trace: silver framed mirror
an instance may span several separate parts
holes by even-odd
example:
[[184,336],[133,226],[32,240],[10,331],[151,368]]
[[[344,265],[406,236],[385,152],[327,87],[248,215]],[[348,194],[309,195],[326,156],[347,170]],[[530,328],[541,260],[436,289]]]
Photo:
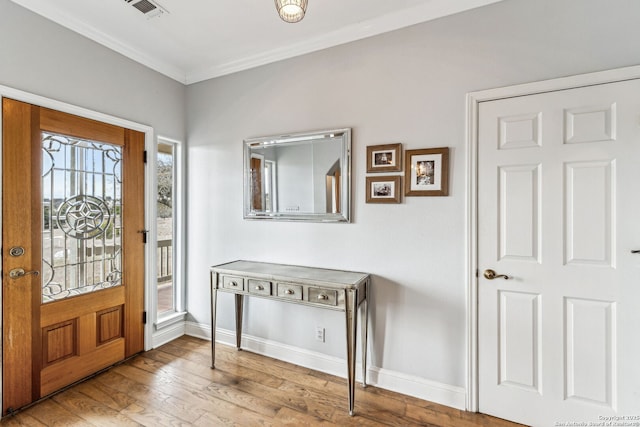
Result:
[[261,219],[321,222],[350,222],[351,200],[351,128],[338,129],[252,138],[244,140],[244,219]]

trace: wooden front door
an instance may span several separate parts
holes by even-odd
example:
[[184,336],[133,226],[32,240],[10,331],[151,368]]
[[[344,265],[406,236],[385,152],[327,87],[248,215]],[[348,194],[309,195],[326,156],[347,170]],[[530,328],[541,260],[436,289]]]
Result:
[[144,242],[139,231],[144,229],[144,134],[138,132],[5,98],[2,102],[2,329],[3,333],[2,414],[6,414],[143,350],[144,270]]

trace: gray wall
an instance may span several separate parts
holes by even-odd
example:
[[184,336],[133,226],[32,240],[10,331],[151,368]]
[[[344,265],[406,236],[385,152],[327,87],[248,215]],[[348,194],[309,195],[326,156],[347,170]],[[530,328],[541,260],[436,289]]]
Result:
[[7,0],[0,0],[0,84],[154,127],[156,134],[180,140],[185,140],[185,86],[126,58],[119,54],[37,15]]
[[[189,86],[187,90],[189,203],[188,210],[189,241],[188,245],[189,309],[192,321],[208,324],[209,308],[207,301],[208,266],[236,259],[259,260],[364,271],[373,273],[372,344],[372,365],[453,386],[464,386],[465,358],[465,93],[472,91],[640,64],[640,2],[629,0],[507,0],[497,4],[398,31]],[[350,224],[311,224],[242,221],[242,139],[249,137],[340,127],[353,127],[353,172],[354,222]],[[365,204],[366,145],[402,142],[405,149],[447,146],[451,148],[451,188],[449,197],[410,197],[398,205]],[[344,358],[342,316],[334,313],[254,299],[248,302],[246,333]],[[230,298],[220,297],[219,327],[234,329]],[[327,327],[327,343],[314,341],[315,324]]]

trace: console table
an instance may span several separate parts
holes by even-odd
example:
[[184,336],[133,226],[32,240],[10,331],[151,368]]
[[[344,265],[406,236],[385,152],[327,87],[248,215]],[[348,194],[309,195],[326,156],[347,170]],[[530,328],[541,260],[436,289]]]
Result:
[[243,302],[245,295],[345,312],[347,353],[348,400],[349,415],[354,415],[355,381],[355,362],[357,327],[357,312],[360,307],[362,343],[362,385],[366,387],[367,329],[368,325],[368,303],[370,275],[363,273],[248,261],[236,261],[211,267],[211,303],[212,355],[211,368],[215,368],[215,347],[216,303],[218,291],[233,293],[235,298],[236,346],[241,349]]

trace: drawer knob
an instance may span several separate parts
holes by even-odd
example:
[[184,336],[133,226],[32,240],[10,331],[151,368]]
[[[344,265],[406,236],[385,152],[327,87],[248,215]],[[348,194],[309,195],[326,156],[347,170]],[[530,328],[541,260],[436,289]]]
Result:
[[295,292],[291,289],[286,289],[285,292],[286,295],[293,295],[294,293]]
[[255,285],[255,290],[261,291],[264,290],[264,286],[262,285],[257,285],[256,287]]
[[328,300],[328,296],[325,294],[319,294],[317,298],[319,299],[317,300]]
[[231,282],[231,286],[236,287],[238,286],[237,282],[233,281]]

